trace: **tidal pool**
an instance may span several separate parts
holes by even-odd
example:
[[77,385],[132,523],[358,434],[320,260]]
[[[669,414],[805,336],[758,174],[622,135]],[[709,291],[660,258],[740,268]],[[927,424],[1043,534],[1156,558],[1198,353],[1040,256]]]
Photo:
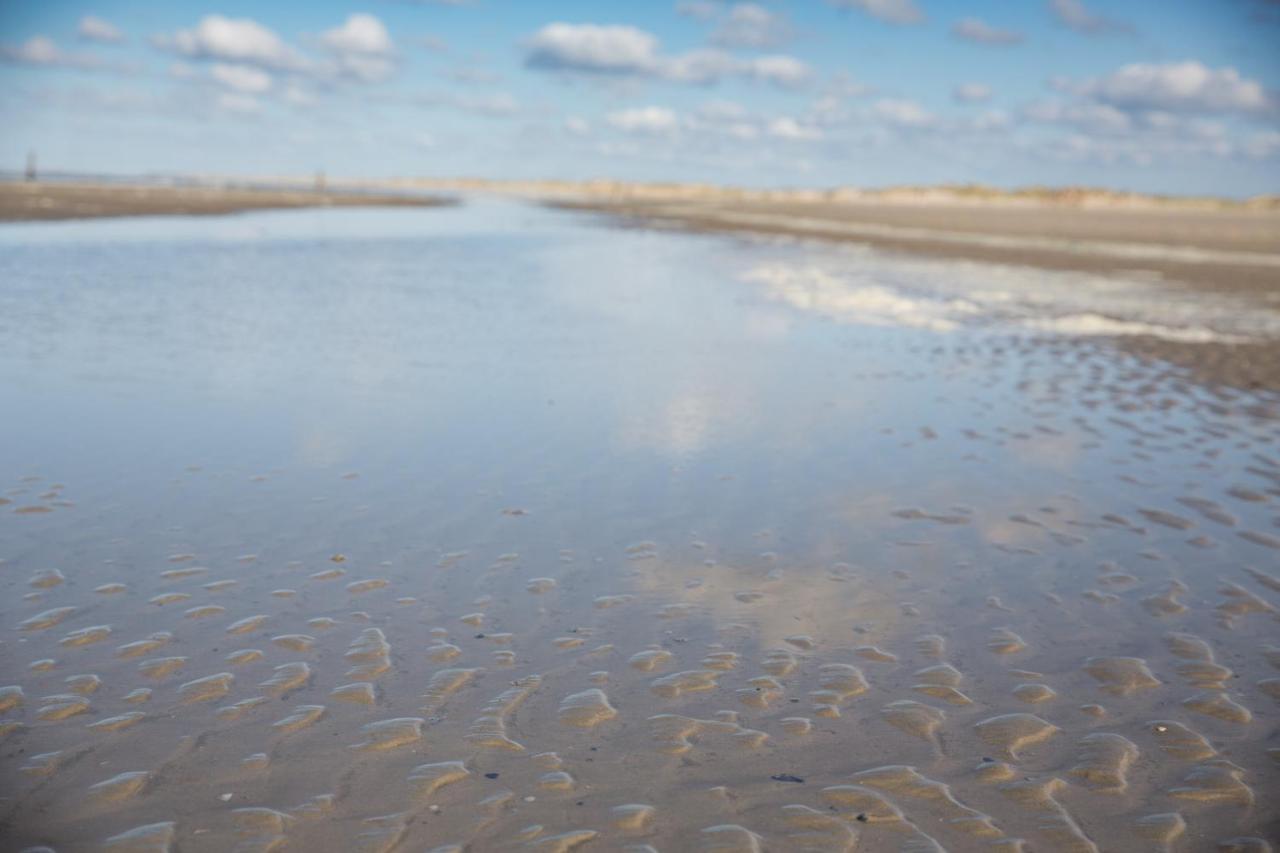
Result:
[[1116,340],[1146,334],[1193,345],[1278,335],[1275,316],[1183,291],[1162,299],[1151,283],[934,261],[812,244],[619,228],[593,216],[481,199],[458,208],[312,211],[0,226],[0,828],[6,850],[235,850],[982,850],[1265,850],[1280,830],[1280,616],[1280,407],[1275,395],[1201,384],[1176,368],[1128,355]]

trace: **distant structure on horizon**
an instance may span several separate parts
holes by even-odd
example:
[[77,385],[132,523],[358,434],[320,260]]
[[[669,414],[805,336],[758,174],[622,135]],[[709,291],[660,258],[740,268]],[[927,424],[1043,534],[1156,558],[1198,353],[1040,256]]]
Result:
[[24,175],[26,181],[33,182],[37,180],[37,156],[35,150],[30,150],[27,155],[25,171]]

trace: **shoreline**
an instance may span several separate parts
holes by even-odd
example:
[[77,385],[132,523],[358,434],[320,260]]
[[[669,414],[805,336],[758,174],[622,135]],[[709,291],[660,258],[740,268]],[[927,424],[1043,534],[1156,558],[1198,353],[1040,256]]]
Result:
[[358,190],[323,191],[277,188],[254,188],[219,186],[179,186],[135,184],[34,182],[0,182],[0,222],[26,222],[136,216],[174,215],[222,215],[257,210],[371,206],[432,207],[457,203],[451,198]]
[[[611,218],[621,227],[661,228],[696,233],[745,233],[854,243],[911,255],[1120,276],[1156,277],[1171,289],[1234,294],[1280,312],[1280,215],[1273,211],[1136,208],[1087,209],[1061,206],[948,205],[767,201],[713,201],[578,198],[542,199],[547,206]],[[1280,391],[1280,340],[1186,343],[1139,335],[1110,337],[1115,348],[1143,359],[1155,359],[1181,371],[1197,382],[1271,396]]]
[[1170,283],[1206,287],[1280,299],[1280,214],[1270,211],[1127,208],[1095,209],[1059,206],[1015,207],[980,203],[943,205],[880,203],[765,201],[671,201],[564,198],[543,201],[556,208],[608,214],[630,223],[700,232],[741,232],[855,243],[913,254],[1104,274],[1131,273],[1136,270],[1154,273]]

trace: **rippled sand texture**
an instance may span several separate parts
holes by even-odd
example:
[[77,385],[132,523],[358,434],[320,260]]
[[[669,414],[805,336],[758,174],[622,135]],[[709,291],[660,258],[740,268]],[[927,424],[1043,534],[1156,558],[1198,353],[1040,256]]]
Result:
[[[101,419],[60,424],[45,445],[50,409],[32,393],[17,417],[26,465],[0,484],[0,577],[5,635],[0,646],[0,820],[7,849],[149,851],[754,850],[1265,850],[1280,830],[1280,451],[1275,399],[1194,385],[1172,370],[1119,355],[1104,342],[884,329],[871,333],[737,300],[742,281],[707,270],[750,249],[665,235],[613,233],[600,239],[657,289],[679,267],[732,322],[681,330],[615,325],[588,295],[563,310],[600,312],[551,322],[556,333],[591,333],[589,318],[637,350],[613,368],[582,364],[595,349],[526,329],[521,357],[543,371],[510,384],[489,368],[518,356],[458,340],[466,389],[418,377],[422,399],[393,383],[341,387],[285,404],[248,378],[228,403],[206,388],[193,400],[162,376],[144,395],[96,398],[92,379],[71,382]],[[279,443],[273,425],[292,416],[336,423],[334,439]],[[544,223],[545,239],[575,245],[595,233]],[[347,312],[344,323],[398,332],[395,319]],[[398,405],[421,405],[419,421],[385,430]],[[436,343],[405,337],[403,357],[429,359]],[[771,331],[770,318],[788,323],[787,356]],[[113,430],[128,422],[148,440],[136,446]],[[629,299],[625,273],[600,300]],[[156,393],[174,410],[135,414]],[[309,336],[305,290],[294,322]],[[22,362],[52,378],[57,361]],[[349,358],[352,344],[335,332],[332,345]],[[701,355],[704,375],[680,380]],[[501,315],[482,285],[474,298]],[[709,337],[733,358],[703,350]],[[120,358],[138,364],[151,344]]]

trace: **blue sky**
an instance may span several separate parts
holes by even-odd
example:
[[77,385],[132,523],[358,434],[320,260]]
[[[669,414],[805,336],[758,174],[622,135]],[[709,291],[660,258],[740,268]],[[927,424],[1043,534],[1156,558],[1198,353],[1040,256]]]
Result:
[[1242,195],[1280,191],[1280,3],[1275,0],[962,0],[778,0],[742,3],[689,0],[601,3],[522,0],[381,0],[265,4],[235,0],[0,0],[0,168],[18,169],[33,148],[46,168],[114,173],[189,172],[266,175],[326,169],[330,174],[644,179],[778,186],[884,185],[953,182],[1108,186],[1154,192]]

